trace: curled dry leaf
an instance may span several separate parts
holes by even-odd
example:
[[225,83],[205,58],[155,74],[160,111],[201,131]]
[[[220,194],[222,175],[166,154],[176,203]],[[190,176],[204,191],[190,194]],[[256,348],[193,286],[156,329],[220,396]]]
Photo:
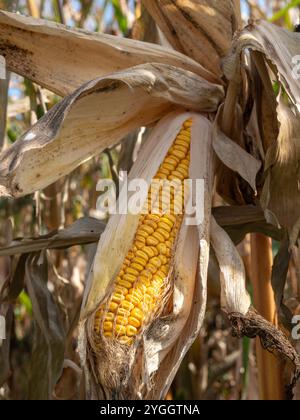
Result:
[[[300,101],[300,90],[297,73],[297,63],[294,59],[300,55],[300,34],[292,33],[281,28],[264,21],[259,21],[250,24],[237,36],[231,53],[224,61],[224,71],[229,80],[239,78],[241,67],[241,54],[246,49],[253,50],[253,59],[262,82],[268,98],[274,98],[271,102],[273,108],[275,95],[267,66],[273,72],[288,94],[294,106],[287,106],[279,95],[277,107],[277,115],[274,115],[274,109],[269,117],[262,109],[257,109],[259,119],[262,118],[261,123],[263,145],[266,150],[265,165],[265,181],[261,196],[261,204],[284,228],[288,228],[294,241],[297,239],[299,229],[293,230],[299,221],[299,162],[300,156],[299,149],[300,145],[299,136],[299,118],[298,114]],[[277,132],[277,118],[280,126]],[[263,120],[267,115],[267,121]],[[259,107],[260,103],[255,104]]]
[[26,133],[6,151],[0,155],[0,174],[1,194],[16,196],[22,196],[47,186],[71,171],[85,160],[101,152],[107,147],[114,145],[126,135],[139,127],[151,124],[176,107],[185,107],[198,111],[214,112],[223,96],[223,88],[208,82],[193,73],[167,65],[145,64],[86,83],[71,95],[66,97],[55,106]]
[[238,26],[238,19],[237,15],[238,11],[233,5],[231,0],[214,1],[206,0],[144,0],[144,4],[166,37],[169,43],[176,49],[191,57],[220,78],[222,74],[220,66],[220,57],[224,57],[229,51],[233,35]]
[[97,242],[101,234],[105,228],[105,222],[89,217],[80,218],[71,225],[57,231],[50,232],[49,234],[41,235],[37,237],[17,238],[12,241],[8,246],[0,248],[0,256],[11,256],[17,254],[23,254],[40,251],[44,249],[60,249],[67,248],[73,245],[87,244]]
[[250,297],[246,289],[245,270],[242,259],[230,238],[222,228],[218,225],[212,216],[211,223],[211,243],[216,255],[220,268],[221,292],[221,303],[223,308],[227,313],[236,312],[245,315],[249,310],[251,302]]
[[220,108],[214,124],[214,128],[213,147],[215,152],[218,157],[227,167],[236,172],[244,179],[247,181],[252,188],[255,193],[256,191],[256,177],[259,170],[261,166],[261,162],[259,161],[246,151],[240,146],[224,134],[221,130],[219,126],[219,119],[222,113],[222,108]]
[[170,49],[164,48],[154,44],[146,43],[104,34],[98,34],[71,28],[45,20],[31,18],[12,13],[0,11],[0,55],[5,56],[8,69],[23,76],[60,95],[64,96],[79,88],[82,84],[95,78],[141,64],[152,62],[166,64],[192,71],[197,74],[212,82],[217,82],[216,78],[207,70],[190,58]]
[[271,23],[261,20],[253,22],[237,35],[236,39],[230,54],[224,61],[223,69],[228,80],[239,79],[240,75],[241,59],[241,54],[243,50],[248,49],[261,52],[265,55],[267,59],[275,65],[278,71],[279,79],[295,104],[300,104],[299,66],[297,67],[298,62],[297,57],[300,53],[300,34],[291,32]]
[[32,303],[32,309],[35,322],[35,331],[30,370],[31,374],[29,381],[29,399],[51,399],[54,388],[58,379],[61,374],[64,360],[65,338],[65,333],[59,309],[52,295],[47,286],[48,278],[48,265],[45,251],[31,254],[26,261],[26,284],[28,293]]
[[[265,167],[267,179],[264,186],[262,203],[264,207],[268,209],[275,215],[281,226],[288,228],[290,233],[299,219],[300,197],[299,185],[300,173],[299,163],[300,159],[300,128],[299,115],[295,115],[291,109],[280,100],[277,108],[278,118],[280,122],[280,129],[278,139],[276,143],[269,147],[266,157]],[[299,231],[294,235],[296,241]]]
[[[168,276],[170,281],[172,305],[167,305],[164,311],[150,322],[131,346],[122,345],[110,340],[100,339],[100,349],[93,332],[94,315],[100,305],[110,293],[124,259],[133,242],[139,221],[140,214],[113,215],[100,239],[93,266],[86,289],[82,307],[80,348],[82,363],[85,368],[86,376],[91,387],[88,392],[90,398],[118,398],[122,399],[143,398],[164,398],[182,359],[198,333],[203,320],[206,302],[206,283],[209,254],[209,230],[213,173],[212,130],[209,121],[197,114],[169,114],[160,121],[149,137],[130,173],[129,179],[142,178],[150,185],[151,181],[181,128],[184,121],[192,118],[190,179],[204,179],[204,219],[199,228],[182,223]],[[193,189],[192,202],[196,199]],[[193,156],[199,157],[201,162],[197,161]],[[111,370],[112,362],[115,368]]]
[[290,330],[292,326],[292,314],[288,307],[284,303],[284,295],[289,267],[291,255],[290,245],[288,239],[284,238],[285,239],[281,242],[279,250],[274,259],[272,270],[272,287],[274,291],[274,295],[277,312],[279,316],[279,320],[284,327],[288,330]]

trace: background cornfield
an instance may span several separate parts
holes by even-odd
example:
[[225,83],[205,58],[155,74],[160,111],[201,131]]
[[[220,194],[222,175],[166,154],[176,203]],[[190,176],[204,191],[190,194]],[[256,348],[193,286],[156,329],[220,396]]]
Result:
[[[100,194],[95,187],[101,178],[110,178],[117,181],[121,170],[129,172],[149,131],[142,129],[131,133],[119,144],[105,150],[46,188],[20,198],[0,197],[0,314],[5,315],[7,334],[0,347],[0,399],[16,400],[49,398],[49,370],[61,370],[58,380],[51,384],[51,399],[84,399],[84,389],[78,353],[78,323],[85,282],[94,257],[99,237],[108,219],[108,214],[103,214],[95,208]],[[258,339],[232,337],[230,325],[220,306],[219,268],[215,258],[211,258],[208,274],[208,300],[205,320],[200,333],[184,359],[169,391],[167,399],[219,400],[286,399],[285,387],[289,384],[290,365],[263,349]],[[151,17],[139,0],[1,0],[0,8],[74,27],[154,43],[159,42],[159,34]],[[230,235],[234,240],[246,267],[247,287],[254,307],[269,321],[276,324],[275,307],[280,307],[283,294],[285,307],[294,315],[300,314],[300,255],[297,249],[292,249],[288,266],[278,265],[277,270],[285,272],[284,283],[278,281],[275,285],[275,299],[271,283],[273,260],[285,251],[276,240],[259,233],[246,234],[244,239],[242,222],[233,223],[234,213],[228,223]],[[25,132],[54,106],[62,100],[60,96],[11,71],[0,83],[0,147],[6,150]],[[285,1],[277,0],[241,0],[241,11],[243,22],[262,18],[293,32],[299,30],[300,18],[300,0]],[[215,208],[225,203],[219,194],[215,194],[213,201]],[[299,384],[294,391],[294,399],[300,399]],[[63,366],[55,366],[63,353]],[[300,353],[300,340],[294,344]]]

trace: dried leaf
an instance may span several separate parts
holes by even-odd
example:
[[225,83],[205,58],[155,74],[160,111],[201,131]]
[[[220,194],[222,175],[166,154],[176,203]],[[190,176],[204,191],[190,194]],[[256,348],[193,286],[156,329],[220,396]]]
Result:
[[221,273],[220,277],[221,283],[221,300],[222,308],[228,313],[234,312],[245,315],[248,311],[251,305],[251,301],[247,291],[246,292],[245,270],[243,262],[238,252],[233,243],[224,230],[218,226],[213,217],[212,216],[211,225],[211,243],[219,263]]
[[144,0],[144,4],[174,49],[184,53],[203,65],[206,68],[219,77],[222,75],[220,64],[220,57],[224,56],[228,53],[231,43],[233,35],[238,26],[238,23],[236,14],[237,10],[233,5],[231,0],[216,1],[206,0]]
[[35,19],[17,14],[0,11],[0,54],[6,58],[8,69],[23,76],[60,95],[64,96],[79,88],[82,84],[95,78],[141,64],[152,62],[172,65],[184,69],[192,71],[197,74],[212,82],[217,82],[216,78],[208,71],[188,57],[166,48],[153,44],[141,42],[105,34],[100,34],[89,32],[79,29],[72,29],[66,26],[57,24],[48,20]]
[[276,217],[279,222],[284,228],[288,228],[290,232],[299,219],[300,197],[299,185],[300,173],[299,165],[300,157],[300,130],[299,115],[295,115],[290,108],[285,105],[280,101],[277,109],[280,126],[278,141],[269,148],[266,157],[265,167],[266,173],[266,180],[262,194],[262,203],[263,207],[271,211]]
[[255,119],[259,127],[258,140],[261,140],[261,146],[259,143],[258,147],[262,149],[261,151],[262,157],[270,146],[276,142],[279,132],[279,123],[277,117],[277,101],[274,92],[272,82],[270,79],[266,63],[264,61],[262,53],[254,51],[251,56],[254,64],[251,74],[253,82],[252,94],[255,102],[255,106],[253,110],[255,114]]
[[266,222],[265,220],[261,222],[256,222],[237,225],[224,226],[224,229],[232,241],[235,245],[239,244],[245,237],[249,233],[260,233],[270,237],[275,240],[278,241],[282,240],[284,233],[283,231],[272,224]]
[[[16,239],[11,242],[9,246],[0,248],[0,256],[31,253],[47,249],[60,249],[67,248],[74,245],[79,245],[93,243],[98,241],[101,234],[106,226],[104,222],[90,217],[86,217],[84,218],[80,218],[71,225],[63,229],[49,233],[50,234],[42,235],[37,237]],[[17,277],[20,278],[19,274]]]
[[34,319],[35,321],[35,333],[30,368],[31,375],[29,382],[29,399],[51,399],[53,390],[58,379],[62,371],[64,356],[65,338],[65,334],[59,310],[50,292],[47,287],[48,275],[48,266],[45,252],[31,254],[28,258],[26,266],[26,284],[29,296],[31,300]]
[[223,227],[234,225],[238,225],[255,222],[260,222],[265,221],[264,213],[260,207],[251,205],[246,205],[244,206],[222,206],[214,207],[212,210],[213,215],[219,225]]
[[223,95],[223,89],[217,85],[212,85],[197,75],[167,65],[147,64],[89,82],[56,105],[25,134],[6,151],[0,155],[0,193],[15,196],[22,196],[47,186],[68,173],[87,159],[103,151],[106,147],[111,146],[137,128],[153,123],[176,106],[186,107],[199,111],[215,111]]
[[284,235],[283,231],[272,224],[267,222],[264,213],[260,207],[250,205],[246,206],[226,206],[216,207],[212,209],[212,213],[218,225],[220,225],[226,232],[235,245],[239,244],[245,237],[249,233],[261,233],[271,237],[275,240],[281,241]]
[[290,96],[294,103],[300,104],[300,92],[299,77],[297,77],[297,61],[294,61],[300,53],[300,34],[291,32],[280,27],[263,20],[259,20],[250,24],[242,31],[238,34],[230,54],[224,61],[224,71],[228,80],[232,80],[240,76],[241,56],[242,51],[247,48],[263,53],[269,61],[275,65],[278,71],[279,79]]
[[274,292],[276,306],[280,321],[288,331],[292,328],[292,314],[288,307],[284,303],[284,292],[289,268],[290,256],[291,258],[290,244],[288,238],[285,238],[282,242],[279,250],[277,254],[274,259],[272,270],[272,285]]
[[219,110],[219,113],[216,119],[214,126],[214,135],[213,144],[214,150],[218,157],[227,167],[236,172],[244,179],[246,180],[256,193],[256,177],[259,170],[261,166],[261,162],[260,162],[236,143],[225,135],[220,129],[218,123],[221,114]]
[[16,300],[19,295],[24,288],[25,276],[25,265],[27,260],[28,254],[26,253],[21,255],[17,262],[16,267],[11,277],[1,292],[0,298],[0,302],[8,302]]

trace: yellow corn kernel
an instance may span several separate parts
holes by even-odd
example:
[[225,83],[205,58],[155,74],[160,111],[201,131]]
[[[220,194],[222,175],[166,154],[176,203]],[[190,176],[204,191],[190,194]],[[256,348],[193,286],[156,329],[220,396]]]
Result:
[[139,292],[141,291],[135,288],[131,288],[129,292],[131,296],[134,296],[140,300],[144,299],[143,298],[143,296],[141,292]]
[[136,270],[140,272],[144,269],[144,266],[139,263],[135,262],[133,262],[131,266]]
[[141,326],[141,322],[136,318],[131,316],[131,317],[128,318],[128,324],[136,328],[139,328]]
[[134,308],[134,304],[133,304],[127,299],[128,295],[126,296],[126,300],[124,300],[120,303],[120,307],[121,309],[123,308],[129,311],[130,311]]
[[159,255],[159,257],[158,257],[163,265],[167,264],[168,260],[168,258],[164,255]]
[[137,319],[142,322],[144,318],[143,312],[138,308],[134,308],[131,312],[131,316]]
[[153,235],[152,237],[156,239],[157,240],[157,244],[156,245],[159,243],[161,243],[165,241],[165,239],[163,235],[157,230],[156,230]]
[[140,274],[140,275],[138,279],[140,281],[148,281],[150,280],[152,276],[151,272],[150,272],[147,269],[143,270]]
[[103,324],[103,330],[106,332],[113,331],[113,323],[111,322],[105,321]]
[[149,255],[144,251],[146,250],[140,249],[142,250],[138,250],[136,253],[136,256],[141,258],[146,261],[149,259]]
[[128,337],[125,335],[120,337],[119,336],[118,340],[120,343],[121,344],[128,345],[128,346],[132,344],[133,340],[133,339]]
[[128,323],[128,318],[126,317],[121,316],[117,316],[116,319],[116,324],[123,325],[127,325]]
[[115,315],[111,312],[107,312],[104,318],[105,321],[110,321],[111,323],[114,319],[114,317]]
[[147,245],[152,246],[157,246],[159,243],[160,242],[159,239],[156,238],[152,236],[148,236],[146,241]]
[[169,239],[170,235],[170,234],[171,233],[166,230],[162,228],[158,228],[156,231],[156,233],[158,233],[163,236],[164,240],[164,241],[168,239]]
[[111,298],[113,302],[119,303],[126,298],[125,297],[123,294],[116,292],[114,294],[113,292],[112,298]]
[[128,318],[126,317],[130,316],[130,312],[131,314],[130,310],[128,310],[123,307],[119,307],[117,311],[117,315],[123,317]]
[[135,247],[138,249],[141,249],[145,247],[145,242],[143,241],[138,241],[138,239],[135,243]]
[[121,325],[117,324],[116,323],[115,330],[116,335],[126,335],[127,330],[126,326]]
[[133,261],[131,262],[138,264],[140,264],[143,268],[146,265],[147,261],[148,260],[137,256],[133,259]]
[[155,257],[156,255],[157,257],[158,253],[157,247],[151,246],[153,247],[151,247]]
[[[125,271],[126,271],[126,274],[129,274],[135,277],[136,277],[140,274],[139,273],[138,271],[134,269],[130,266],[131,267],[127,267]],[[124,279],[124,274],[123,277]]]
[[138,331],[137,328],[131,325],[128,325],[126,329],[126,333],[128,337],[132,337],[136,335]]
[[130,289],[132,287],[132,283],[126,280],[122,279],[121,279],[117,281],[117,285],[121,286],[127,289]]
[[131,294],[129,294],[126,296],[126,300],[131,303],[135,306],[139,306],[140,304],[140,300],[135,296]]
[[162,264],[160,259],[158,258],[160,257],[154,257],[150,259],[149,262],[150,263],[156,267],[157,268],[159,268]]
[[167,252],[167,247],[165,243],[162,243],[157,245],[157,249],[160,255],[165,255]]
[[115,302],[110,302],[109,307],[109,311],[113,312],[117,312],[116,311],[118,308],[118,304]]

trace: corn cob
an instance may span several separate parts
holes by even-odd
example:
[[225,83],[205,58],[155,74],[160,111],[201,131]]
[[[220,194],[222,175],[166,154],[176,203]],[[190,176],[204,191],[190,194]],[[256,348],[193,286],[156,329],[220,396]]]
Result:
[[187,120],[172,145],[153,180],[164,180],[175,181],[175,187],[167,198],[159,187],[149,189],[146,205],[147,210],[153,207],[159,211],[141,213],[133,244],[126,256],[120,271],[116,278],[112,292],[105,302],[101,304],[95,315],[94,322],[94,332],[96,338],[103,337],[107,339],[116,339],[122,344],[131,344],[134,339],[149,322],[159,311],[169,286],[168,279],[173,248],[184,216],[178,213],[182,207],[184,191],[183,184],[184,180],[188,178],[190,157],[191,120]]

